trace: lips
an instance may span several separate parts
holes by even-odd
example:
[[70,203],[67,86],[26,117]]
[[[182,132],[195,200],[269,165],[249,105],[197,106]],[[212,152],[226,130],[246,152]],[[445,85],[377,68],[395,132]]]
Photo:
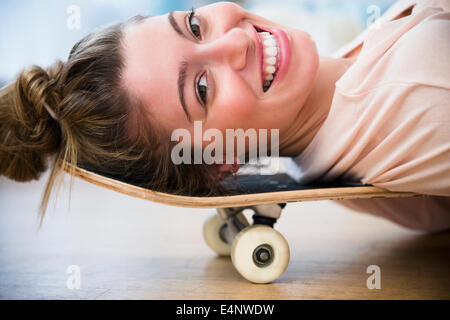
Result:
[[[291,54],[291,50],[289,40],[285,32],[278,28],[270,28],[266,27],[254,26],[256,36],[256,40],[258,51],[258,56],[260,64],[261,78],[261,82],[263,87],[263,91],[267,91],[280,81],[286,73],[288,69],[290,61]],[[268,32],[275,38],[277,43],[279,46],[279,51],[277,57],[277,64],[278,68],[274,74],[274,79],[271,81],[269,86],[264,90],[265,75],[266,73],[264,69],[266,67],[263,60],[264,56],[263,51],[264,47],[260,38],[257,33],[261,32]]]

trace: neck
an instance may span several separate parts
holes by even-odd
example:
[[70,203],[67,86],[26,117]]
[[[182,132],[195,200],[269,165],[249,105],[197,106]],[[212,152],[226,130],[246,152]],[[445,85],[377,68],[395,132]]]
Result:
[[295,122],[284,136],[282,140],[280,138],[280,156],[289,156],[294,157],[299,155],[309,144],[317,133],[327,117],[330,110],[335,88],[335,84],[353,62],[353,60],[345,58],[339,59],[324,57],[320,57],[318,70],[312,90],[305,103],[298,112]]

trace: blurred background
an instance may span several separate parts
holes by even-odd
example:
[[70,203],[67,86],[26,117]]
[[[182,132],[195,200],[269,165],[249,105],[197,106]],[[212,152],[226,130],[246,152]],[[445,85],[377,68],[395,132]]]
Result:
[[[113,21],[125,19],[137,14],[146,14],[155,15],[164,14],[171,10],[187,10],[214,2],[205,0],[128,0],[25,0],[21,1],[4,0],[0,1],[0,20],[2,24],[0,31],[0,84],[12,80],[20,69],[31,64],[49,66],[56,58],[65,60],[73,44],[95,28]],[[245,0],[234,1],[253,12],[279,23],[304,30],[311,34],[317,43],[320,54],[327,55],[346,43],[373,21],[371,17],[379,11],[380,15],[395,1],[391,0]]]
[[[265,286],[253,285],[242,279],[233,268],[229,259],[218,258],[205,244],[202,238],[202,221],[215,210],[172,207],[133,198],[75,179],[71,188],[69,179],[65,180],[57,198],[52,197],[43,226],[38,230],[37,213],[47,177],[45,173],[38,182],[18,183],[0,177],[0,299],[133,299],[137,298],[182,299],[332,299],[449,298],[450,278],[449,238],[444,235],[423,236],[379,218],[350,211],[331,201],[323,201],[289,204],[275,226],[289,241],[291,249],[291,262],[285,274],[273,284]],[[34,0],[23,1],[1,0],[0,5],[0,86],[12,80],[21,68],[33,64],[48,66],[56,59],[66,59],[73,44],[96,27],[139,14],[159,15],[172,10],[186,10],[213,2],[201,0]],[[315,38],[320,55],[329,55],[352,39],[395,1],[390,0],[242,0],[236,2],[248,10],[280,23],[305,30]],[[381,266],[383,274],[382,290],[368,290],[366,286],[366,267],[373,264]],[[81,288],[74,290],[67,285],[73,265],[81,269]]]

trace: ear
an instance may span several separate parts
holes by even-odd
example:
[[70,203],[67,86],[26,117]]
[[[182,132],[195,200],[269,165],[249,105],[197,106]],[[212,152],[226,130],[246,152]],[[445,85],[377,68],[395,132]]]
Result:
[[217,177],[221,180],[224,179],[231,174],[236,172],[240,169],[240,165],[237,160],[237,157],[234,158],[234,163],[228,164],[230,163],[216,164],[210,165],[209,167],[211,174]]

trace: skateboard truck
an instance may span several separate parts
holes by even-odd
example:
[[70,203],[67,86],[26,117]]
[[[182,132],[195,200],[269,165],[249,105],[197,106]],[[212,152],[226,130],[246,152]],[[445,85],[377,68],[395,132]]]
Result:
[[281,204],[268,204],[231,208],[218,208],[217,210],[220,217],[226,222],[226,226],[221,229],[220,234],[227,243],[232,244],[235,236],[248,225],[241,220],[237,215],[247,209],[253,210],[256,213],[252,216],[254,225],[265,225],[272,228],[281,214],[282,209],[286,206],[286,202]]

